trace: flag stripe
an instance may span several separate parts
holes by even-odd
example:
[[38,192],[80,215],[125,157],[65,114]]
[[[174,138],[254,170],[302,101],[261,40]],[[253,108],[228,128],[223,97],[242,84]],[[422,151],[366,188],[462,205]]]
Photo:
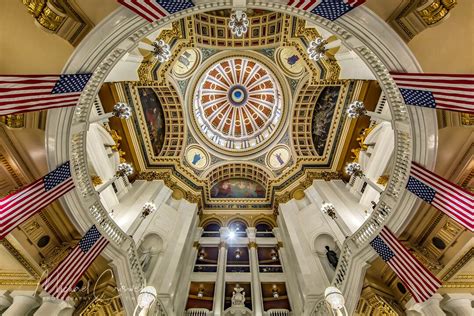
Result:
[[150,22],[158,20],[164,17],[186,9],[195,6],[190,0],[173,0],[175,1],[167,0],[117,0],[119,3],[133,12]]
[[441,282],[414,257],[393,234],[388,228],[383,227],[378,237],[371,241],[371,245],[388,265],[390,266],[411,293],[415,301],[419,303],[425,301],[434,294],[441,285]]
[[92,263],[108,244],[108,240],[103,236],[100,233],[94,225],[83,237],[81,240],[67,256],[41,283],[43,289],[51,295],[59,299],[65,299],[74,288],[81,277]]
[[18,191],[10,194],[0,200],[0,239],[4,238],[9,232],[33,215],[67,192],[74,188],[74,183],[71,175],[69,162],[66,162],[43,177],[37,180]]
[[45,110],[53,108],[75,106],[79,99],[82,92],[91,76],[91,74],[75,74],[71,75],[38,75],[16,76],[0,76],[0,115],[19,113],[32,111]]
[[365,2],[365,0],[303,0],[297,1],[293,0],[289,0],[287,3],[289,6],[304,10],[320,16],[333,21]]
[[470,113],[474,113],[474,75],[432,74],[412,73],[392,73],[393,78],[397,84],[401,92],[406,104],[417,106],[436,108],[440,109]]
[[449,216],[465,227],[472,231],[474,230],[474,194],[466,190],[430,171],[424,168],[416,163],[412,163],[412,167],[410,176],[416,179],[436,192],[432,198],[428,198],[427,192],[420,188],[407,185],[407,189]]

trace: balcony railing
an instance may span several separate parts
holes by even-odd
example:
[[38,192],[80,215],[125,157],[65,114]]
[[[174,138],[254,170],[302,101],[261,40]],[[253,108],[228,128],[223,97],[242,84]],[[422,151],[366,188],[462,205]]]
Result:
[[259,267],[259,271],[262,273],[283,273],[283,270],[281,265],[260,265]]
[[226,268],[226,272],[235,273],[249,273],[250,271],[250,266],[248,265],[227,265]]
[[286,309],[270,309],[266,312],[268,316],[288,316],[290,315],[290,311]]
[[217,265],[209,264],[195,264],[193,272],[202,272],[206,273],[213,272],[217,272]]
[[209,310],[204,308],[191,308],[187,310],[186,311],[186,316],[207,316],[211,314]]

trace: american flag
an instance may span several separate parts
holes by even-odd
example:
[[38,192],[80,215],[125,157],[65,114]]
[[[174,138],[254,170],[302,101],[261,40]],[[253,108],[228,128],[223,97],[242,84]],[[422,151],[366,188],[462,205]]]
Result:
[[69,161],[62,165],[45,176],[37,180],[24,188],[5,197],[0,200],[0,239],[2,239],[12,230],[33,215],[41,210],[55,200],[74,188],[74,184],[71,175]]
[[287,5],[311,12],[312,13],[333,21],[365,2],[365,0],[289,0]]
[[369,243],[378,254],[392,269],[403,283],[408,289],[417,303],[424,302],[434,294],[441,285],[441,282],[427,269],[408,251],[388,228],[384,227],[378,236]]
[[93,225],[69,254],[41,283],[44,290],[55,298],[63,300],[66,299],[70,292],[74,290],[78,281],[87,269],[107,245],[108,241],[98,230],[95,225]]
[[160,19],[164,17],[189,8],[194,7],[193,1],[188,0],[118,0],[119,3],[142,17],[148,21],[153,22]]
[[66,74],[64,75],[31,75],[9,76],[0,76],[0,115],[4,115],[24,112],[44,110],[62,107],[75,106],[82,92],[91,76],[91,74]]
[[408,182],[406,188],[417,196],[446,214],[464,226],[472,231],[474,230],[474,194],[465,190],[458,186],[428,170],[413,162]]
[[474,113],[474,75],[442,74],[407,73],[391,73],[398,86],[406,104],[417,106],[470,113]]

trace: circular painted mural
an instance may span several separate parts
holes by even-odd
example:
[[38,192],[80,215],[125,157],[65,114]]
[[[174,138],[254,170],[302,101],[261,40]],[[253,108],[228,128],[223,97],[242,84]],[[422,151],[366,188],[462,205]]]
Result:
[[276,129],[281,120],[282,112],[282,90],[272,71],[256,60],[249,57],[229,57],[214,64],[201,76],[195,89],[193,104],[194,117],[199,128],[205,137],[213,143],[224,149],[233,150],[244,150],[253,148],[269,139]]
[[277,170],[282,168],[286,166],[289,162],[291,158],[291,156],[290,151],[288,147],[284,145],[278,145],[272,150],[267,154],[267,163],[270,168],[274,170]]
[[195,145],[190,145],[187,149],[185,153],[185,158],[189,165],[195,169],[200,170],[202,170],[208,166],[209,162],[209,158],[204,149],[200,147]]

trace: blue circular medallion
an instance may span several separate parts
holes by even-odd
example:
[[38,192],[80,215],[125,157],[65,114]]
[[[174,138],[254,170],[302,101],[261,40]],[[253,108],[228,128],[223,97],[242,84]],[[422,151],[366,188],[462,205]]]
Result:
[[247,100],[247,92],[245,88],[241,85],[234,85],[229,89],[228,94],[228,99],[231,104],[235,106],[239,106],[244,105]]

